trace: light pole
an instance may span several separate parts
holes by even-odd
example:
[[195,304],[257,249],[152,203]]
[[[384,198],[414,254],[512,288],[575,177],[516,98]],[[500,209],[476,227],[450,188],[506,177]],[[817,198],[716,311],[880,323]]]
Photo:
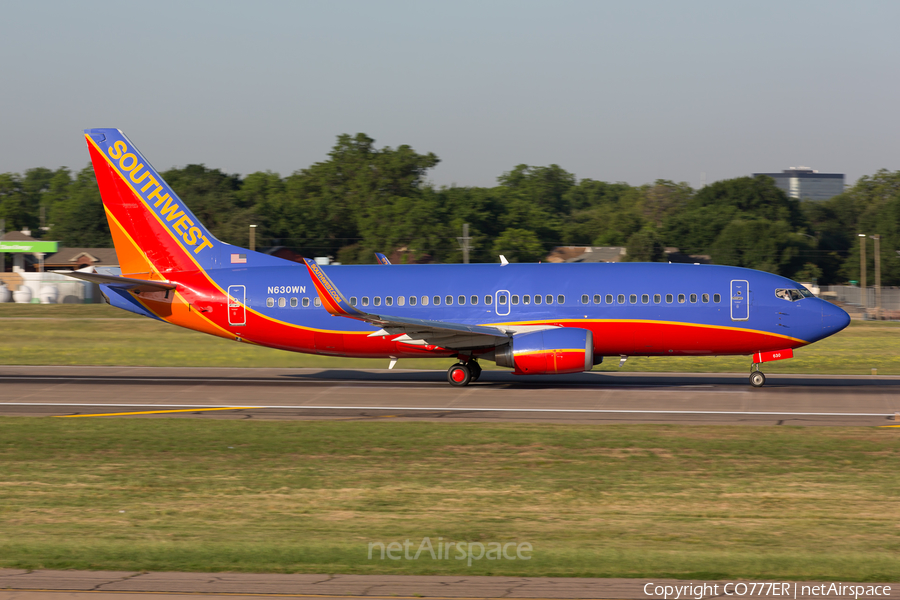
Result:
[[468,265],[469,261],[470,239],[468,232],[468,223],[463,223],[463,233],[462,237],[457,237],[458,242],[463,252],[463,263]]
[[876,303],[876,321],[881,319],[882,298],[881,281],[880,256],[880,235],[876,233],[873,237],[874,241],[874,257],[875,279]]
[[863,308],[863,318],[865,319],[867,315],[867,309],[866,268],[866,234],[861,233],[858,234],[860,241],[860,267],[861,271],[860,276],[861,304]]

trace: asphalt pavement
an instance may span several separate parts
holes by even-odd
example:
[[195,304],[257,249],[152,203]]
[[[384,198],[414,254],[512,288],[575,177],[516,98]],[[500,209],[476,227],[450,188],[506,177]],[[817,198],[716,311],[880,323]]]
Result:
[[376,419],[580,423],[647,423],[863,426],[900,426],[900,376],[771,375],[764,388],[749,387],[746,374],[590,373],[559,376],[518,377],[503,371],[485,371],[479,381],[461,389],[447,384],[444,371],[396,370],[169,368],[141,367],[0,367],[0,415],[55,416],[113,415],[146,418],[282,419]]

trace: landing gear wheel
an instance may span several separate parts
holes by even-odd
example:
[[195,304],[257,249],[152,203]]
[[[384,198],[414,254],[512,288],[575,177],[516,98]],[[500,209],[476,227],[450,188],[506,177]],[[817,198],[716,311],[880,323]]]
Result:
[[766,378],[764,374],[760,371],[754,371],[749,378],[751,386],[759,388],[765,384]]
[[482,373],[482,369],[478,363],[474,360],[469,360],[468,366],[471,372],[471,381],[477,381]]
[[447,375],[447,379],[450,384],[454,386],[467,386],[472,379],[472,373],[467,365],[462,363],[458,363],[451,366],[448,370]]

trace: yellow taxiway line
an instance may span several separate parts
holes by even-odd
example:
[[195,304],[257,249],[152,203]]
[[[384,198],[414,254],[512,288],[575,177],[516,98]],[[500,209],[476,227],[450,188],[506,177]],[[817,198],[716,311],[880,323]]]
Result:
[[61,418],[96,417],[113,416],[124,416],[150,414],[176,413],[187,412],[199,412],[229,410],[238,410],[260,408],[252,406],[246,407],[234,407],[212,408],[196,408],[188,409],[166,410],[132,412],[110,413],[103,413],[80,415],[57,415],[54,417]]

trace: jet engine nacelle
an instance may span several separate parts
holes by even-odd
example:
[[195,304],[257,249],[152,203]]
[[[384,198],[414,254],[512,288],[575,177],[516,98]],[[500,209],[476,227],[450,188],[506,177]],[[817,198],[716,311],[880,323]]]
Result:
[[508,344],[495,348],[495,361],[498,366],[514,368],[514,374],[563,374],[590,371],[594,365],[592,331],[578,328],[557,328],[514,335]]

